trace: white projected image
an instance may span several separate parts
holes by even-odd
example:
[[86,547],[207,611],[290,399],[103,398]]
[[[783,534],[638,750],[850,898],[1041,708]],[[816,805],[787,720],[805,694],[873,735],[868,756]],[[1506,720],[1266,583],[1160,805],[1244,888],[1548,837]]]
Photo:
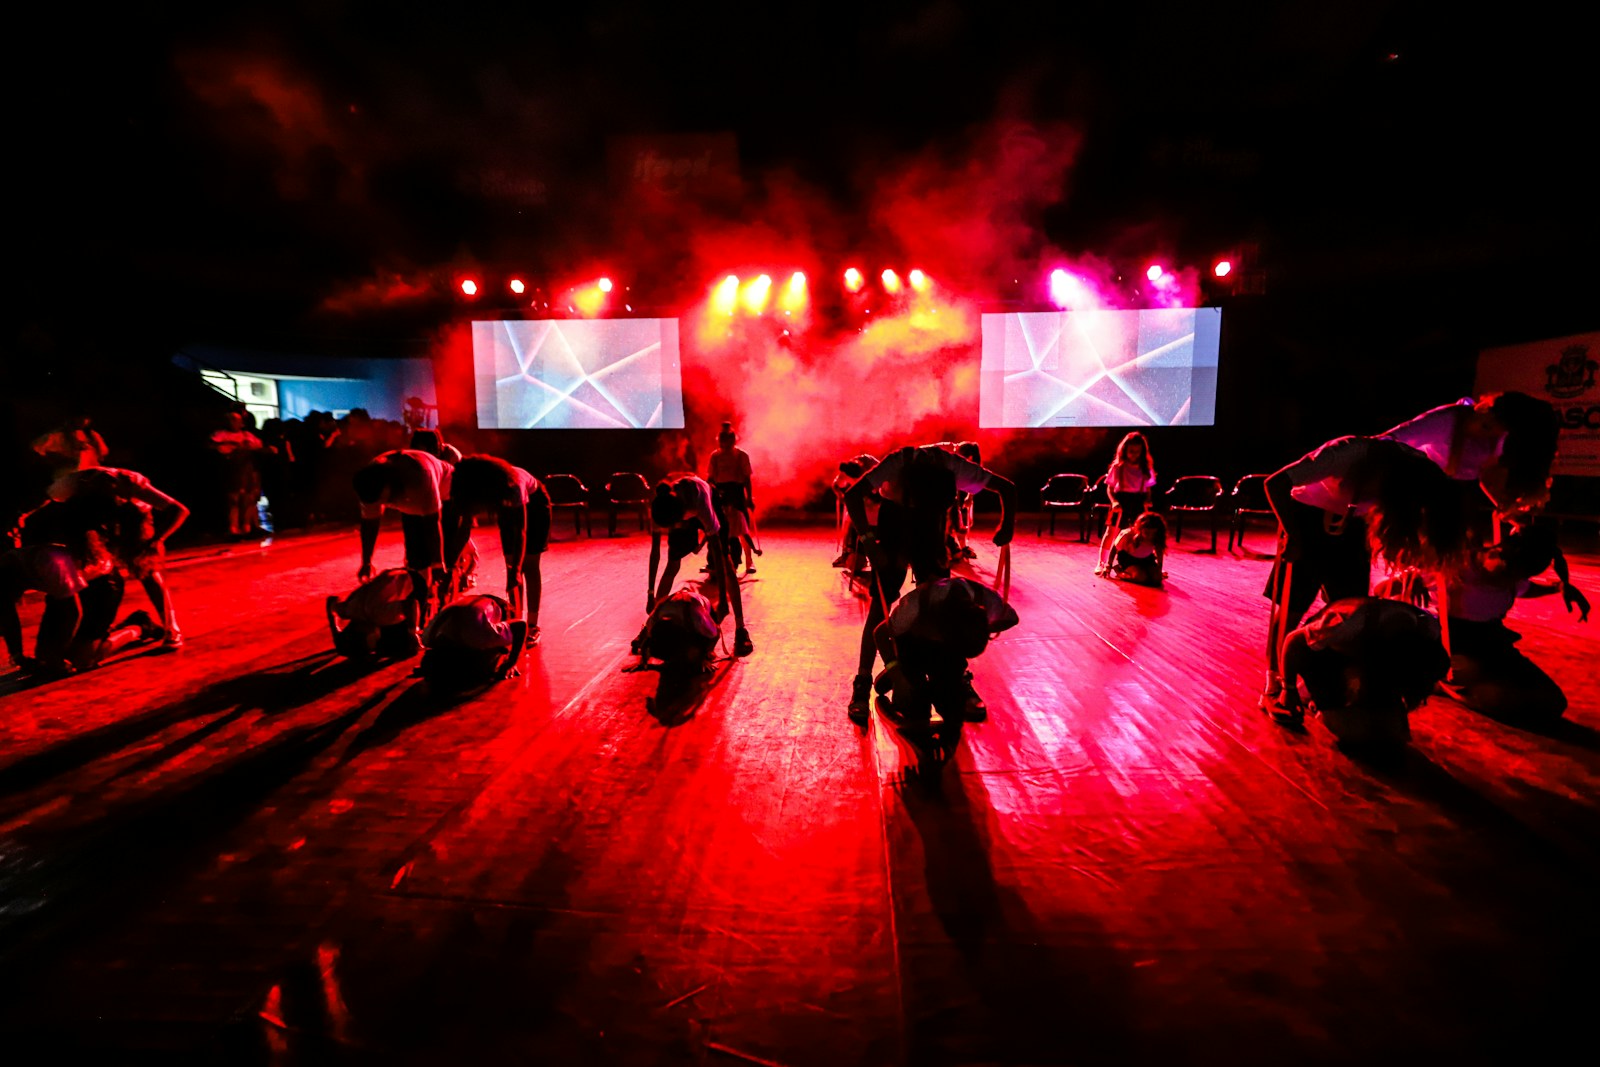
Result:
[[1023,428],[1212,425],[1214,420],[1220,326],[1220,308],[1175,308],[984,314],[980,383],[980,426],[984,428]]
[[499,429],[645,429],[684,427],[677,319],[614,319],[610,320],[509,320],[473,322],[472,330],[479,427]]

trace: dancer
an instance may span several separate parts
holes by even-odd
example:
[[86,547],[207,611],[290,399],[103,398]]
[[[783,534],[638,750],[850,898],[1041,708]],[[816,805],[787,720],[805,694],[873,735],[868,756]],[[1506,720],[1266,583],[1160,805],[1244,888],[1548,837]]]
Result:
[[386,508],[400,513],[407,569],[424,573],[444,598],[444,587],[448,576],[443,567],[442,503],[450,494],[450,467],[429,453],[411,450],[396,450],[381,454],[354,474],[352,482],[360,504],[360,526],[361,560],[356,580],[363,583],[373,576],[373,558],[382,516]]
[[[116,468],[94,467],[62,473],[49,487],[50,500],[60,503],[80,501],[89,511],[68,509],[59,514],[68,527],[84,521],[104,528],[111,556],[128,577],[137,578],[155,610],[165,648],[176,649],[184,644],[171,593],[164,575],[166,541],[188,520],[191,511],[181,502],[157,488],[140,472]],[[96,518],[84,518],[91,511]]]
[[1551,404],[1520,392],[1503,392],[1435,408],[1381,435],[1421,450],[1455,481],[1477,484],[1496,512],[1506,514],[1533,507],[1546,495],[1559,432],[1559,420]]
[[731,422],[724,422],[718,440],[719,448],[710,457],[708,464],[708,481],[711,486],[719,520],[723,525],[722,535],[734,567],[737,568],[742,549],[746,575],[755,573],[754,557],[761,554],[753,539],[753,491],[751,462],[747,453],[736,447],[736,436]]
[[1130,432],[1120,442],[1104,480],[1107,494],[1111,504],[1095,570],[1097,575],[1106,573],[1113,541],[1124,531],[1132,527],[1139,516],[1146,512],[1156,477],[1146,438],[1140,432]]
[[1344,437],[1327,443],[1270,476],[1264,485],[1267,497],[1280,522],[1280,551],[1264,592],[1273,602],[1268,628],[1266,684],[1259,704],[1285,722],[1299,722],[1299,709],[1282,703],[1283,685],[1279,659],[1283,637],[1296,627],[1320,590],[1328,601],[1368,595],[1372,557],[1376,553],[1393,568],[1412,566],[1431,572],[1454,566],[1465,550],[1465,527],[1460,498],[1441,469],[1414,448],[1386,438]]
[[[1010,480],[938,446],[901,447],[866,472],[845,494],[845,506],[874,572],[873,590],[860,641],[858,668],[853,680],[848,715],[857,725],[865,726],[869,717],[873,667],[876,656],[875,631],[900,593],[909,569],[917,583],[950,575],[946,542],[951,508],[958,492],[976,493],[988,487],[1000,495],[1003,514],[993,542],[1000,547],[1012,541],[1016,507],[1015,487]],[[876,524],[869,524],[866,501],[875,490],[881,499]]]
[[1334,600],[1287,637],[1283,648],[1282,706],[1303,715],[1299,685],[1303,680],[1311,703],[1335,738],[1347,745],[1404,743],[1410,739],[1409,713],[1422,704],[1451,667],[1443,646],[1440,626],[1435,616],[1402,601],[1370,596]]
[[541,558],[548,548],[553,508],[547,491],[534,475],[493,456],[476,455],[463,458],[454,468],[445,511],[446,542],[445,571],[451,574],[469,543],[473,519],[493,516],[498,527],[506,567],[506,593],[513,615],[529,623],[528,647],[539,644],[539,615],[542,597]]
[[1018,624],[1018,614],[994,591],[966,577],[947,577],[924,582],[898,600],[889,615],[874,631],[874,641],[885,665],[875,682],[875,689],[883,698],[879,706],[893,717],[909,722],[926,722],[931,708],[948,722],[965,721],[981,722],[987,718],[987,706],[974,689],[968,663],[984,651],[991,637]]
[[709,659],[720,632],[708,599],[697,590],[682,588],[657,601],[646,623],[637,647],[641,668],[650,659],[660,661],[662,673],[679,679],[710,670]]
[[[973,525],[975,512],[975,498],[971,492],[958,491],[951,513],[951,528],[950,547],[952,559],[976,560],[976,553],[968,543],[970,531]],[[948,445],[954,452],[978,466],[982,465],[980,446],[971,440]]]
[[335,649],[346,658],[359,659],[374,654],[393,659],[409,658],[420,650],[419,630],[429,589],[426,576],[399,567],[380,572],[344,598],[330,596],[326,602],[327,617]]
[[109,450],[100,434],[95,430],[89,417],[81,415],[67,420],[54,430],[39,437],[32,444],[32,449],[47,461],[54,476],[69,471],[102,466]]
[[1102,571],[1106,576],[1159,588],[1165,579],[1164,560],[1166,541],[1166,525],[1164,519],[1156,512],[1142,512],[1133,523],[1119,534],[1113,545],[1110,565]]
[[[682,560],[705,546],[711,568],[711,578],[721,588],[716,619],[725,617],[730,601],[736,628],[734,651],[736,656],[748,656],[753,650],[753,642],[745,625],[741,592],[724,544],[718,535],[720,526],[712,501],[710,484],[692,474],[680,474],[658,482],[651,505],[651,546],[647,592],[647,614],[670,593]],[[661,563],[661,545],[663,533],[668,539],[668,556],[658,587],[656,576]]]
[[487,594],[474,594],[455,599],[440,609],[428,624],[422,638],[424,651],[418,671],[435,694],[450,695],[484,684],[517,676],[519,663],[528,635],[528,623],[513,617],[511,606],[505,599]]
[[[1535,724],[1549,723],[1565,714],[1567,699],[1559,684],[1515,647],[1521,636],[1504,624],[1517,599],[1561,594],[1568,612],[1578,611],[1580,621],[1587,621],[1590,605],[1585,595],[1571,584],[1567,563],[1549,530],[1524,528],[1513,531],[1498,544],[1479,544],[1470,562],[1449,586],[1448,605],[1451,642],[1451,673],[1444,690],[1464,705],[1497,718]],[[1557,578],[1555,583],[1533,581],[1553,567]]]
[[[841,531],[841,554],[831,563],[834,568],[846,568],[852,575],[861,573],[868,564],[864,554],[858,550],[858,530],[845,511],[844,498],[846,493],[864,473],[878,463],[878,458],[865,453],[840,462],[832,486],[836,498],[839,524]],[[875,490],[868,494],[865,507],[869,524],[876,524],[879,504],[881,499]]]

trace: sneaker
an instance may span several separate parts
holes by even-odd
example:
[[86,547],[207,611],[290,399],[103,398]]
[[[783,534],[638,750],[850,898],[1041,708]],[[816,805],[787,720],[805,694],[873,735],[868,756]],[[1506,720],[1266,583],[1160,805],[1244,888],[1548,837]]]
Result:
[[832,562],[831,566],[835,568],[844,568],[848,566],[852,555],[850,551],[844,551]]
[[872,691],[872,679],[865,675],[856,675],[852,682],[852,693],[847,712],[850,721],[859,726],[865,727],[869,721]]
[[533,626],[529,629],[525,643],[525,648],[529,649],[539,646],[541,639],[541,629],[537,626]]
[[756,573],[756,569],[753,565],[751,566],[747,566],[744,572],[745,576],[751,575]]
[[169,629],[164,632],[162,643],[162,647],[170,649],[175,649],[183,647],[184,643],[184,638],[181,632],[176,629]]
[[736,657],[742,657],[750,655],[753,651],[753,643],[747,629],[742,627],[737,630],[734,645],[734,653]]
[[1108,572],[1108,567],[1102,563],[1097,563],[1093,573],[1097,576],[1105,576]]
[[961,553],[962,557],[968,560],[975,560],[977,556],[976,552],[969,546],[962,547]]

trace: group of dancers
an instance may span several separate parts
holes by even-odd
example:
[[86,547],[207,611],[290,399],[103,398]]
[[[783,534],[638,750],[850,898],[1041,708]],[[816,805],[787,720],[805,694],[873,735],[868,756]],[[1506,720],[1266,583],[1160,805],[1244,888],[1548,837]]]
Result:
[[[1408,713],[1441,685],[1466,705],[1496,714],[1549,720],[1566,710],[1561,687],[1519,652],[1505,618],[1519,597],[1558,594],[1586,620],[1589,608],[1551,534],[1530,521],[1547,490],[1558,430],[1551,406],[1522,393],[1502,393],[1436,408],[1381,435],[1338,437],[1269,476],[1264,490],[1280,524],[1279,548],[1264,593],[1271,599],[1262,707],[1291,725],[1314,709],[1342,741],[1394,741],[1409,737]],[[540,644],[541,560],[551,537],[552,500],[536,475],[492,455],[461,455],[435,430],[418,430],[407,447],[381,454],[354,474],[352,488],[360,504],[358,588],[326,602],[334,648],[349,657],[421,658],[420,672],[435,689],[456,691],[514,674],[524,651]],[[845,537],[839,564],[862,578],[868,602],[847,707],[849,720],[864,726],[873,706],[901,722],[983,721],[989,709],[972,684],[971,660],[1018,619],[1005,594],[953,570],[976,554],[968,543],[975,495],[993,491],[1002,506],[994,544],[1012,541],[1018,500],[1013,482],[985,466],[977,444],[944,442],[846,459],[834,482]],[[131,643],[184,641],[163,573],[164,547],[189,510],[135,471],[89,466],[58,473],[43,504],[23,516],[15,546],[0,555],[0,637],[23,672],[49,678],[85,669]],[[736,562],[753,574],[758,547],[750,460],[725,422],[707,474],[676,472],[654,486],[645,621],[631,645],[639,659],[688,676],[707,669],[727,614],[734,616],[733,657],[753,653]],[[1165,524],[1150,504],[1156,473],[1146,437],[1132,432],[1121,441],[1104,480],[1109,515],[1094,573],[1159,587],[1165,577]],[[479,592],[473,527],[494,524],[504,557],[504,590]],[[397,512],[404,544],[404,566],[375,573],[373,560],[382,517]],[[24,653],[17,603],[32,588],[47,601],[32,656]],[[116,621],[128,576],[141,582],[153,607]],[[684,560],[705,551],[704,587],[674,589]],[[1369,585],[1375,556],[1391,574],[1375,591]],[[1305,618],[1320,593],[1326,605]]]

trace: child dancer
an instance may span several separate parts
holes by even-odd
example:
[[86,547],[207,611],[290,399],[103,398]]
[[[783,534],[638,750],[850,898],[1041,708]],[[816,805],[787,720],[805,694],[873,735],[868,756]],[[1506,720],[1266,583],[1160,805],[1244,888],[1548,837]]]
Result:
[[1162,517],[1154,512],[1144,512],[1139,515],[1132,525],[1120,533],[1113,545],[1111,565],[1103,571],[1107,576],[1149,586],[1160,587],[1165,576],[1164,559],[1166,543],[1166,526]]
[[358,659],[374,654],[393,659],[409,658],[420,650],[419,628],[429,592],[426,576],[401,568],[383,570],[343,599],[331,595],[326,602],[327,615],[335,649],[347,658]]
[[1449,670],[1450,661],[1442,646],[1440,625],[1433,615],[1402,601],[1372,597],[1355,597],[1333,601],[1287,637],[1283,652],[1283,707],[1301,714],[1300,681],[1305,683],[1311,702],[1332,734],[1345,744],[1404,744],[1410,737],[1408,714],[1422,703]]
[[1108,563],[1108,551],[1119,534],[1132,526],[1138,517],[1146,511],[1156,478],[1146,439],[1140,432],[1130,432],[1120,442],[1105,478],[1106,491],[1112,505],[1107,517],[1107,525],[1102,540],[1095,570],[1096,575],[1105,574]]
[[483,594],[473,594],[452,601],[438,611],[428,625],[422,637],[423,655],[418,671],[433,691],[441,695],[459,693],[476,686],[517,676],[517,668],[528,634],[528,623],[514,617],[508,602],[500,597]]
[[1287,722],[1299,720],[1298,708],[1280,702],[1284,691],[1279,660],[1282,640],[1300,621],[1320,591],[1328,601],[1368,595],[1372,556],[1378,554],[1393,568],[1414,566],[1430,573],[1453,565],[1465,552],[1465,527],[1460,498],[1443,471],[1414,448],[1386,438],[1344,437],[1330,442],[1268,477],[1265,492],[1280,522],[1280,553],[1263,593],[1273,601],[1267,637],[1267,679],[1260,706]]
[[753,491],[751,462],[747,453],[736,447],[736,436],[731,422],[724,422],[718,439],[719,447],[710,457],[708,464],[708,479],[713,491],[713,500],[723,527],[722,534],[734,566],[737,567],[742,548],[746,575],[755,573],[754,557],[761,554],[753,539]]
[[[741,592],[724,544],[718,535],[721,527],[712,503],[712,490],[707,482],[692,474],[681,474],[658,482],[651,505],[651,546],[647,592],[647,613],[670,593],[682,560],[706,547],[712,578],[721,587],[717,619],[725,615],[730,600],[736,627],[734,651],[736,656],[748,656],[753,650],[753,642],[745,625]],[[663,534],[668,540],[668,557],[658,585],[656,576],[661,563],[661,545]]]
[[927,721],[931,707],[946,721],[985,721],[987,706],[973,688],[968,662],[982,653],[991,637],[1018,624],[1017,614],[996,592],[968,578],[950,577],[927,581],[899,599],[890,615],[874,630],[874,642],[885,663],[874,686],[885,699],[879,705],[892,716],[908,721]]
[[[863,727],[868,721],[876,649],[875,632],[899,594],[909,570],[918,583],[950,575],[946,542],[951,508],[958,492],[976,493],[990,487],[1000,495],[1003,515],[993,543],[1001,547],[1011,542],[1017,504],[1013,482],[937,445],[897,449],[868,471],[845,493],[845,506],[874,572],[872,595],[861,637],[857,673],[854,677],[848,711],[851,721]],[[869,495],[875,491],[881,497],[876,526],[869,525],[866,507]]]
[[548,492],[533,474],[487,454],[464,457],[454,468],[445,509],[447,536],[444,561],[446,573],[451,573],[469,542],[473,519],[494,516],[498,526],[506,566],[506,593],[514,615],[529,622],[528,647],[538,644],[542,588],[541,557],[548,547],[553,510]]
[[443,570],[442,504],[449,497],[451,468],[433,454],[412,450],[396,450],[381,454],[354,474],[353,485],[360,504],[360,532],[361,560],[356,580],[364,582],[373,576],[373,557],[382,516],[386,508],[400,513],[407,569],[424,573],[440,590],[442,599],[447,574]]

